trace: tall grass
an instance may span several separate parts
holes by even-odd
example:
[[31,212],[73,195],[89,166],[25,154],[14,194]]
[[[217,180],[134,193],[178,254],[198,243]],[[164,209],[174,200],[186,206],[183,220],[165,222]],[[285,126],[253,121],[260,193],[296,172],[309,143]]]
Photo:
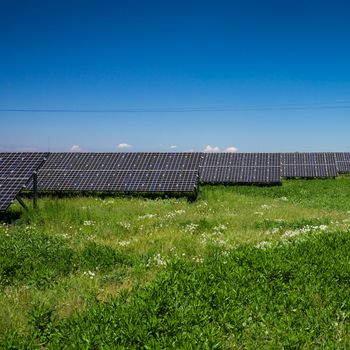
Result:
[[349,289],[350,273],[348,253],[350,246],[350,219],[349,202],[344,199],[350,191],[350,177],[344,177],[334,181],[286,181],[283,187],[263,188],[251,186],[206,186],[201,189],[198,201],[192,203],[184,198],[161,199],[106,197],[41,198],[39,211],[23,211],[15,205],[0,221],[0,347],[18,349],[146,348],[155,349],[173,348],[234,349],[279,348],[300,349],[349,348]]

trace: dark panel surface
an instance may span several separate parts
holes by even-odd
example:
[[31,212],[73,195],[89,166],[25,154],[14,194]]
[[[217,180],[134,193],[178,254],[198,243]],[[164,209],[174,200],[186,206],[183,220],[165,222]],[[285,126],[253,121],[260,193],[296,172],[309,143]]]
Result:
[[283,177],[292,178],[317,178],[336,177],[338,173],[336,162],[335,153],[281,153],[281,173]]
[[247,167],[203,167],[200,171],[200,181],[204,183],[280,183],[280,167]]
[[133,192],[191,192],[195,190],[198,182],[198,168],[201,157],[201,153],[74,153],[53,153],[39,173],[39,190],[63,190]]
[[47,154],[43,153],[0,153],[0,211],[6,210],[20,192],[26,185],[33,175],[43,163],[45,161]]
[[39,190],[44,190],[51,191],[55,190],[60,191],[100,191],[123,192],[191,192],[196,189],[198,182],[198,171],[156,171],[142,170],[138,171],[134,170],[101,171],[71,170],[66,171],[54,170],[41,170],[38,184]]
[[207,154],[203,154],[200,169],[200,181],[204,183],[280,183],[280,155],[277,153],[209,153]]
[[205,167],[215,167],[222,166],[226,167],[247,166],[280,166],[280,157],[278,153],[207,153],[202,155],[202,160],[200,166]]
[[201,153],[157,153],[152,153],[52,153],[42,169],[45,170],[129,170],[197,170],[201,157]]
[[350,171],[350,153],[346,152],[339,152],[335,153],[337,168],[339,173],[349,173]]

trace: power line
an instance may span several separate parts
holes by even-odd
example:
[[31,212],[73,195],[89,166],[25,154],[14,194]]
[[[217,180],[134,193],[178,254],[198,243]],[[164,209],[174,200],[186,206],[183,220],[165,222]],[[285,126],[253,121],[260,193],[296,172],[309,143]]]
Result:
[[0,112],[5,113],[187,113],[210,112],[219,112],[260,111],[271,111],[294,110],[307,110],[340,109],[350,109],[350,101],[337,104],[327,103],[303,104],[275,105],[262,105],[240,106],[192,107],[178,107],[156,108],[127,108],[105,109],[81,109],[59,108],[46,108],[42,109],[38,108],[0,108]]

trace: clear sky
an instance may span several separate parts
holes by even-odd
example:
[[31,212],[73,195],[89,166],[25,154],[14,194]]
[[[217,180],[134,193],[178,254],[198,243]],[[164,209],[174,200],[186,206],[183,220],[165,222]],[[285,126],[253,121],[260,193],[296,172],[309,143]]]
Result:
[[350,1],[296,0],[186,1],[130,0],[118,1],[90,0],[22,1],[1,1],[0,20],[0,150],[37,150],[66,151],[70,149],[92,151],[115,151],[119,149],[134,151],[202,150],[208,145],[221,148],[235,147],[242,151],[350,151]]

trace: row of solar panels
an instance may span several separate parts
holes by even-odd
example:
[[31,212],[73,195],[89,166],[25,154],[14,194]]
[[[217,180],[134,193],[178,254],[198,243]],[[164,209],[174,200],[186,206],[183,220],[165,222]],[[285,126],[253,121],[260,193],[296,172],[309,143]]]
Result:
[[0,210],[5,210],[18,194],[23,187],[32,188],[31,177],[37,172],[39,190],[48,191],[101,191],[124,192],[194,192],[200,183],[280,183],[282,177],[294,178],[299,177],[305,178],[320,177],[336,177],[338,173],[350,172],[350,153],[0,153]]
[[[339,171],[337,158],[344,169],[350,171],[350,154],[337,153],[214,153],[210,154],[200,153],[80,153],[76,154],[68,153],[56,153],[50,155],[47,161],[39,172],[39,189],[46,190],[59,190],[63,188],[69,190],[94,189],[98,190],[133,191],[193,191],[198,182],[209,183],[280,183],[282,177],[336,177]],[[168,171],[174,172],[174,176],[167,175]],[[167,179],[161,182],[156,179]],[[154,185],[159,181],[159,185]]]

